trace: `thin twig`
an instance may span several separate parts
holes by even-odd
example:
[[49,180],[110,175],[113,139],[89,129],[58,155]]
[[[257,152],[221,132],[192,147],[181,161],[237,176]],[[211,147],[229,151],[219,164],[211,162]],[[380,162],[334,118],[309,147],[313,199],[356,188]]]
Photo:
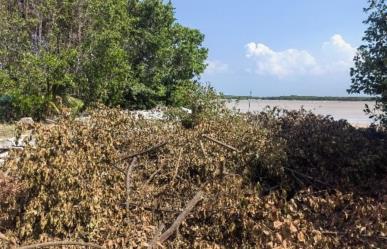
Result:
[[300,176],[311,180],[312,181],[319,183],[326,186],[330,186],[330,185],[326,183],[312,177],[302,173],[290,168],[286,167],[284,167],[284,169],[296,174]]
[[179,152],[179,155],[177,163],[175,169],[173,177],[171,182],[171,186],[175,185],[174,184],[174,182],[178,173],[178,172],[180,165],[182,155],[183,149],[182,147]]
[[153,179],[161,170],[162,169],[159,169],[155,171],[149,178],[146,183],[147,184],[149,184]]
[[291,174],[296,181],[301,185],[299,186],[305,186],[305,184],[301,179],[297,177],[294,171],[291,171]]
[[190,200],[185,209],[177,218],[169,228],[157,239],[156,238],[157,244],[161,244],[169,238],[181,224],[185,219],[191,211],[196,205],[203,197],[203,194],[200,190],[194,197],[194,198]]
[[163,142],[161,143],[144,150],[140,152],[135,153],[130,155],[125,156],[120,159],[120,161],[126,160],[132,158],[137,157],[141,155],[146,154],[153,151],[158,149],[166,145],[169,142]]
[[203,134],[202,137],[214,142],[231,150],[238,152],[240,152],[239,150],[232,146],[220,141],[210,137],[207,135]]
[[158,247],[158,242],[159,244],[158,240],[161,234],[165,227],[164,223],[163,225],[162,223],[159,228],[157,230],[154,237],[150,243],[149,242],[149,247],[150,249],[154,249]]
[[138,158],[134,157],[131,163],[127,168],[126,173],[126,207],[128,211],[130,208],[130,204],[129,202],[130,196],[131,178],[132,172],[137,163],[137,159]]
[[95,248],[100,249],[104,249],[106,248],[92,243],[79,242],[69,241],[57,241],[55,242],[49,242],[36,244],[18,247],[17,249],[33,249],[50,247],[59,246],[79,246]]
[[124,170],[117,166],[113,164],[112,167],[113,167],[120,172],[124,174],[126,174],[125,170]]
[[208,158],[207,155],[207,153],[201,140],[200,142],[199,140],[201,148],[203,154],[206,160]]

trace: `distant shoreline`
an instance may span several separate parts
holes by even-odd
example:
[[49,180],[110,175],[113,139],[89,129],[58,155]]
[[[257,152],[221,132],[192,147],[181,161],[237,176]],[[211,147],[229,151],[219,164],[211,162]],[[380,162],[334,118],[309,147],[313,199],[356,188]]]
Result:
[[251,99],[254,100],[291,100],[312,101],[374,101],[377,99],[373,97],[345,97],[323,96],[300,96],[296,95],[284,96],[262,97],[252,96],[248,96],[228,95],[227,95],[222,96],[226,99],[247,100]]

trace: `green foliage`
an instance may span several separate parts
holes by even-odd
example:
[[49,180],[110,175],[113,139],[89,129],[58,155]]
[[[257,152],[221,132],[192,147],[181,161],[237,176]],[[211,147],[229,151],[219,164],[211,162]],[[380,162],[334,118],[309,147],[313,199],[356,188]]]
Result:
[[369,14],[368,19],[364,22],[368,27],[363,38],[365,44],[359,47],[357,54],[354,59],[355,65],[351,70],[352,83],[351,88],[347,91],[350,93],[363,93],[377,97],[376,108],[373,110],[366,106],[366,111],[374,118],[382,123],[387,124],[387,40],[387,6],[384,0],[369,0],[369,7],[364,10]]
[[192,88],[198,85],[196,81],[205,68],[205,61],[208,50],[202,47],[204,36],[197,30],[186,28],[175,21],[173,4],[157,0],[132,1],[120,0],[41,1],[35,0],[21,2],[0,0],[0,94],[34,96],[40,96],[54,103],[57,96],[70,95],[83,101],[87,106],[100,101],[108,106],[121,106],[127,108],[149,108],[159,104],[179,104],[174,99],[183,86]]
[[180,120],[184,127],[188,128],[192,128],[199,124],[203,119],[218,115],[223,112],[227,112],[224,106],[224,102],[219,94],[215,90],[215,89],[208,85],[207,86],[203,86],[196,84],[190,84],[185,85],[177,86],[176,90],[172,96],[172,100],[175,105],[184,107],[190,110],[184,110],[180,108],[171,108],[166,112],[172,120],[176,119]]

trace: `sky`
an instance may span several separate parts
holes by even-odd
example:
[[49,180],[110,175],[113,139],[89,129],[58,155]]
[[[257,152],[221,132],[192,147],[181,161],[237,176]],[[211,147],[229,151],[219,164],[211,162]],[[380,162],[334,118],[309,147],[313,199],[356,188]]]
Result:
[[198,29],[205,35],[204,47],[209,48],[208,65],[207,69],[201,77],[201,82],[208,82],[218,90],[225,94],[240,95],[250,95],[250,90],[254,96],[312,95],[317,96],[347,96],[346,90],[350,85],[349,69],[353,64],[352,60],[357,48],[362,44],[362,39],[366,26],[361,22],[368,17],[362,10],[367,6],[367,0],[242,0],[238,1],[224,0],[171,0],[175,8],[177,21],[186,26]]

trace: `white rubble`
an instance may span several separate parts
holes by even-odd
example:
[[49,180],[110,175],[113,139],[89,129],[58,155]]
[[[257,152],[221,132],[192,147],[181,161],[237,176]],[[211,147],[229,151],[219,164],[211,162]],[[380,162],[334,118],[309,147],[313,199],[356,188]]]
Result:
[[27,143],[32,146],[33,146],[37,143],[36,142],[33,138],[31,139],[30,140],[31,134],[32,133],[28,133],[23,135],[18,138],[14,137],[8,139],[0,140],[0,167],[4,164],[7,157],[8,157],[9,153],[10,150],[17,149],[22,150],[27,144]]
[[31,127],[33,126],[35,122],[34,121],[31,117],[23,117],[25,118],[21,118],[18,122],[19,125],[28,126],[26,127]]

